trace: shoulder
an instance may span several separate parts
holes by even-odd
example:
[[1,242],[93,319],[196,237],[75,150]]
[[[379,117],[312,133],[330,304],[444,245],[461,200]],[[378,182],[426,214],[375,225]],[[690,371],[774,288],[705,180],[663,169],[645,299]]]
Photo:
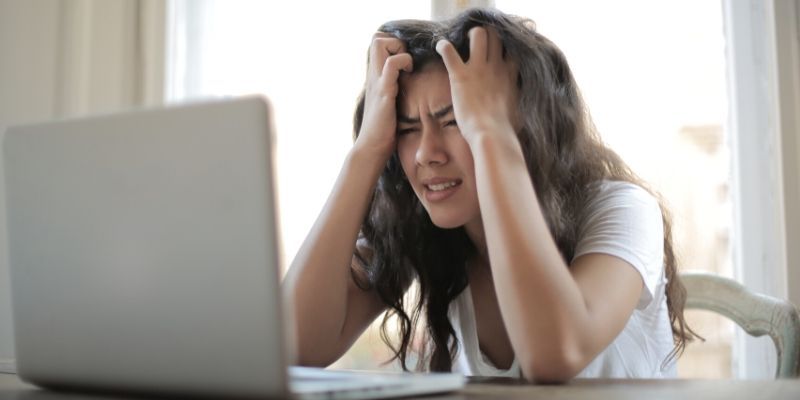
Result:
[[587,209],[591,210],[606,207],[618,205],[633,205],[660,210],[659,202],[652,194],[639,185],[630,182],[620,181],[603,180],[593,183],[591,187],[593,193],[587,203]]
[[591,193],[579,218],[579,238],[584,236],[592,228],[599,224],[622,223],[629,228],[635,228],[631,225],[663,229],[661,207],[658,200],[649,192],[640,186],[630,182],[605,180],[594,183],[590,188]]
[[643,235],[643,239],[663,237],[663,224],[661,207],[658,200],[646,190],[640,186],[629,182],[615,181],[601,181],[594,184],[590,189],[592,193],[586,203],[584,209],[580,214],[578,236],[579,243],[591,238],[595,235],[602,234],[605,239],[634,239]]
[[612,255],[625,260],[641,273],[647,289],[639,306],[647,303],[654,293],[663,273],[664,249],[664,228],[661,207],[658,200],[644,188],[633,183],[616,181],[602,181],[596,183],[582,213],[579,222],[578,236],[573,259],[589,253],[600,253]]

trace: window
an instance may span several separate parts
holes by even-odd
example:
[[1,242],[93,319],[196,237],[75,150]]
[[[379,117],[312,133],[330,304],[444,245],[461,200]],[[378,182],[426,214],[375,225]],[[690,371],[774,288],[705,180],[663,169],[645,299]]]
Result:
[[[737,156],[729,152],[730,132],[726,55],[737,44],[726,31],[730,9],[744,10],[759,1],[755,0],[734,7],[717,1],[678,0],[666,3],[619,0],[599,2],[587,0],[542,1],[496,0],[496,6],[506,12],[530,17],[537,23],[538,29],[561,47],[570,63],[602,137],[646,180],[663,195],[673,214],[674,234],[683,269],[706,269],[727,276],[734,276],[731,257],[732,201],[731,165],[739,162]],[[168,99],[172,101],[250,93],[266,93],[273,102],[278,134],[278,181],[282,211],[285,265],[291,260],[324,203],[352,140],[352,112],[363,81],[370,35],[383,21],[405,18],[430,18],[431,1],[407,2],[376,1],[359,4],[358,14],[337,2],[304,2],[258,3],[238,1],[174,0],[171,5]],[[682,376],[726,377],[731,375],[733,330],[731,322],[692,312],[688,320],[710,340],[705,345],[692,344],[678,367]],[[344,367],[371,368],[389,355],[372,329],[338,365]],[[307,166],[327,165],[331,168],[311,168]]]
[[357,16],[349,6],[336,2],[264,2],[200,0],[196,1],[176,0],[171,5],[171,52],[167,88],[168,101],[176,101],[256,93],[267,94],[273,106],[277,133],[277,179],[282,219],[285,265],[288,266],[323,205],[339,172],[338,168],[352,143],[352,121],[357,98],[365,80],[366,57],[372,34],[384,22],[394,18],[427,18],[431,5],[424,1],[399,2],[375,1],[359,4]]

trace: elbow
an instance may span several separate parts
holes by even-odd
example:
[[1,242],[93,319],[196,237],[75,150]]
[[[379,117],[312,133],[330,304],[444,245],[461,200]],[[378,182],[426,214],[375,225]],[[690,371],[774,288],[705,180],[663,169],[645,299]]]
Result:
[[285,355],[289,365],[294,365],[306,367],[326,367],[336,361],[336,358],[332,351],[332,343],[328,342],[323,342],[320,338],[308,334],[309,330],[302,330],[297,327],[295,331],[288,335],[286,342]]
[[296,347],[290,364],[306,367],[313,367],[326,368],[335,362],[344,352],[339,350],[333,343],[322,343],[318,340],[314,341],[309,338],[304,338],[301,336],[296,339]]
[[331,365],[338,359],[337,355],[323,349],[317,347],[305,346],[300,345],[297,349],[292,360],[291,364],[306,367],[314,367],[325,368]]
[[587,364],[578,346],[563,345],[561,346],[555,346],[545,349],[537,354],[535,353],[520,360],[520,367],[524,378],[528,381],[536,383],[555,384],[560,384],[565,383],[574,378]]
[[298,354],[295,361],[294,365],[305,367],[311,367],[326,368],[334,362],[328,359],[324,359],[319,357],[311,357],[305,356]]

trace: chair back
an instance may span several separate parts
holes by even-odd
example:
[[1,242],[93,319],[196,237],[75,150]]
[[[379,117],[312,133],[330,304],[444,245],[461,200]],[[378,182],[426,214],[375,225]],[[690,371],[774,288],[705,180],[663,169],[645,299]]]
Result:
[[750,291],[739,283],[721,276],[699,272],[684,272],[680,275],[687,292],[685,307],[716,312],[732,320],[751,336],[769,335],[775,344],[777,356],[776,378],[800,378],[800,315],[797,308],[788,301]]

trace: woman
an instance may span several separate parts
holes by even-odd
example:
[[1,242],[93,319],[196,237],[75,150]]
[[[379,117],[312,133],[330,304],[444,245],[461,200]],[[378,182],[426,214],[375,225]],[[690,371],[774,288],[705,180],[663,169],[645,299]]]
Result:
[[[292,264],[284,285],[295,306],[300,364],[326,366],[340,357],[371,322],[386,310],[382,335],[406,370],[419,317],[425,316],[424,341],[419,354],[419,367],[433,371],[458,370],[468,375],[521,376],[534,381],[560,382],[576,377],[675,377],[674,360],[692,334],[682,318],[685,292],[677,276],[668,216],[657,200],[614,152],[604,146],[597,136],[564,55],[529,22],[494,10],[474,9],[446,22],[396,21],[383,25],[370,46],[367,80],[355,114],[355,141],[328,201]],[[399,343],[389,340],[385,322],[390,315],[400,320]],[[418,297],[408,306],[404,294],[415,279],[419,283]]]

